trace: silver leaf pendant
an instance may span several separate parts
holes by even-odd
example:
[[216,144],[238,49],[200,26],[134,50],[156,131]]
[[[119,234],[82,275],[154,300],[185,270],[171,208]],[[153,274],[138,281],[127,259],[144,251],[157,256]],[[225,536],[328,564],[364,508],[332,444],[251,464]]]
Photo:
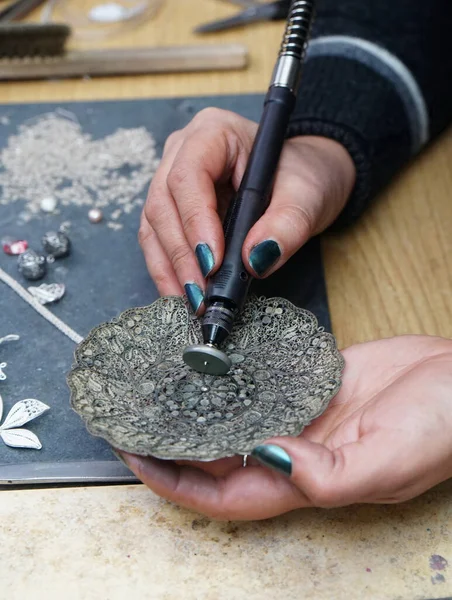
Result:
[[16,448],[26,448],[39,450],[42,448],[42,444],[36,435],[30,431],[25,429],[12,429],[10,430],[0,431],[0,436],[5,444],[8,446]]
[[53,284],[43,284],[36,287],[32,286],[28,288],[29,293],[43,305],[59,301],[64,296],[65,292],[65,285],[60,283],[55,283]]
[[[42,445],[36,435],[30,431],[18,428],[46,412],[50,407],[36,399],[26,399],[16,403],[9,412],[0,428],[0,436],[5,444],[11,447],[20,448],[41,449]],[[0,421],[3,414],[3,401],[0,395]]]
[[49,409],[49,406],[35,399],[26,399],[16,403],[13,407],[12,407],[4,421],[3,425],[0,426],[0,430],[9,429],[19,427],[36,418]]

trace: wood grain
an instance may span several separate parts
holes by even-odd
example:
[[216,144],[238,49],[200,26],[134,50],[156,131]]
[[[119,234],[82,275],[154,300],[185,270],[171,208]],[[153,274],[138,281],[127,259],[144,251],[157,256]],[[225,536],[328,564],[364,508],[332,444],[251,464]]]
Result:
[[[209,94],[259,92],[266,90],[282,35],[282,24],[276,22],[259,24],[240,30],[205,36],[196,35],[190,32],[198,24],[235,13],[238,8],[218,0],[166,0],[155,19],[136,29],[103,41],[101,46],[105,48],[120,47],[167,46],[171,45],[237,43],[246,45],[250,52],[250,67],[242,72],[223,72],[201,73],[116,77],[91,80],[8,83],[0,87],[0,102],[25,102],[132,98],[205,95]],[[75,49],[91,48],[94,44],[77,42],[70,46]]]
[[451,265],[452,247],[452,131],[450,131],[419,158],[393,183],[354,227],[340,235],[325,237],[323,246],[330,304],[335,332],[341,347],[367,340],[409,333],[417,333],[452,337],[452,269]]
[[61,56],[54,56],[38,60],[34,58],[0,62],[0,80],[8,81],[64,78],[93,76],[102,77],[109,75],[138,75],[142,74],[196,72],[229,71],[246,68],[248,59],[246,46],[237,44],[197,45],[190,44],[185,46],[170,46],[141,48],[99,49],[91,49],[70,51]]

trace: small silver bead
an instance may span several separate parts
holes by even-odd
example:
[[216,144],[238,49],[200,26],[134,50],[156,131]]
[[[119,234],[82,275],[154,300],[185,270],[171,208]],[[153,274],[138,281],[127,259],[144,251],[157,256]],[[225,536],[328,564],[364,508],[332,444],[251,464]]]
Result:
[[46,197],[41,200],[40,205],[41,210],[45,212],[50,213],[54,211],[56,209],[57,205],[57,200],[53,197]]

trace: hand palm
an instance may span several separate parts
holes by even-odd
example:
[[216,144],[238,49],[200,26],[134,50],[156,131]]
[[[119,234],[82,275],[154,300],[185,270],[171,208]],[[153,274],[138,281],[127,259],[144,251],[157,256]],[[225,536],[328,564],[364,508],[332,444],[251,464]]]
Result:
[[452,343],[448,340],[417,336],[405,336],[351,347],[344,352],[346,364],[342,388],[325,413],[303,432],[299,438],[279,438],[271,441],[285,449],[292,458],[293,467],[291,479],[262,467],[252,460],[246,469],[241,468],[241,459],[236,458],[206,463],[177,465],[127,456],[128,464],[151,489],[168,499],[216,518],[229,519],[257,519],[270,517],[296,508],[310,506],[336,506],[359,502],[385,503],[403,501],[415,496],[452,475]]

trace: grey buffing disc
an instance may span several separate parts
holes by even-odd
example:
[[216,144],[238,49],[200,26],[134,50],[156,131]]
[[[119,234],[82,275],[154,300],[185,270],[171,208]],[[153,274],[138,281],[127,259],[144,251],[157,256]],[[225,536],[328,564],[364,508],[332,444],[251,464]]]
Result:
[[186,348],[183,353],[183,359],[186,364],[193,369],[199,372],[214,375],[226,375],[229,371],[232,365],[232,362],[226,354],[213,346],[201,344],[197,345],[193,345]]

